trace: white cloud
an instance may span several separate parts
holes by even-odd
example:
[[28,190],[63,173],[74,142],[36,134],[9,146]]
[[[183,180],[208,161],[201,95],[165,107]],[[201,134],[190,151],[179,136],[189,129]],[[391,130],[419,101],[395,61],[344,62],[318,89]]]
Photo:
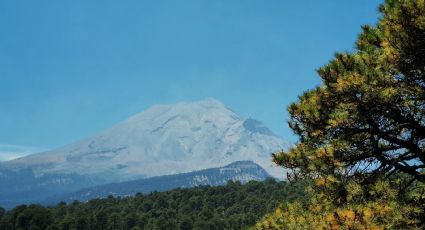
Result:
[[47,150],[39,147],[25,146],[12,145],[4,144],[0,144],[0,161],[6,161],[14,159],[32,154],[45,151]]

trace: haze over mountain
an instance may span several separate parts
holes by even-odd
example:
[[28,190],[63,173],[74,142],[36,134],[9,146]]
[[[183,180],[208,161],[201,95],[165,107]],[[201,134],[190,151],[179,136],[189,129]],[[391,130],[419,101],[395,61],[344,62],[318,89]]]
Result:
[[6,161],[16,159],[20,157],[23,157],[31,154],[38,153],[47,150],[39,147],[23,146],[14,145],[0,144],[0,162],[2,161]]

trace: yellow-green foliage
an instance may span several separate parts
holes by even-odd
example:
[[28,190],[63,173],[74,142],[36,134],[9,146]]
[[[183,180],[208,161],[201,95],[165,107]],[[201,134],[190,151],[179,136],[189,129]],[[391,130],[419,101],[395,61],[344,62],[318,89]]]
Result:
[[338,53],[330,63],[319,69],[318,73],[322,79],[322,85],[303,93],[297,102],[290,105],[288,110],[291,115],[289,125],[300,138],[299,142],[287,151],[278,152],[273,155],[274,162],[290,170],[289,180],[308,179],[315,181],[310,190],[310,200],[302,203],[296,202],[282,204],[273,214],[269,214],[256,224],[255,229],[421,229],[425,228],[425,133],[425,0],[386,0],[380,7],[381,16],[376,26],[365,26],[356,43],[356,50],[352,53]]
[[378,168],[382,173],[403,172],[425,183],[425,174],[419,170],[425,169],[425,22],[425,8],[424,1],[410,0],[387,0],[380,8],[382,15],[376,27],[364,26],[356,44],[356,51],[352,53],[338,53],[330,63],[319,69],[318,73],[322,79],[322,85],[303,94],[288,109],[291,116],[289,125],[300,138],[300,142],[288,151],[276,153],[274,159],[276,163],[287,168],[298,169],[297,172],[319,174],[345,174],[348,168],[350,173],[362,173]]
[[[253,229],[261,230],[274,229],[344,229],[421,229],[421,220],[417,218],[418,214],[423,211],[418,207],[414,205],[410,205],[400,202],[397,196],[397,190],[392,188],[387,181],[378,181],[367,190],[369,196],[366,200],[362,186],[354,183],[350,183],[346,185],[350,190],[346,197],[346,202],[336,205],[337,202],[324,192],[310,191],[313,195],[311,199],[305,204],[298,202],[285,203],[276,209],[274,213],[266,215],[262,220],[257,223]],[[324,186],[322,184],[318,187]]]

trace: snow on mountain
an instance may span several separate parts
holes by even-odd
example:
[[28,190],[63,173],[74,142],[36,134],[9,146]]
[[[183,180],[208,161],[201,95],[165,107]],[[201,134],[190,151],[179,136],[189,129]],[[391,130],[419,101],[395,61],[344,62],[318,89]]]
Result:
[[244,119],[220,102],[214,99],[207,99],[202,101],[192,102],[184,102],[172,105],[156,105],[94,136],[51,151],[35,154],[10,161],[0,163],[1,166],[9,170],[18,171],[25,169],[31,169],[36,177],[51,174],[76,174],[98,178],[103,181],[115,182],[138,178],[174,174],[215,167],[219,167],[236,161],[247,160],[254,161],[264,168],[274,177],[283,178],[284,174],[281,168],[274,166],[271,160],[271,153],[286,147],[286,143],[282,139],[274,134],[260,122],[253,119]]

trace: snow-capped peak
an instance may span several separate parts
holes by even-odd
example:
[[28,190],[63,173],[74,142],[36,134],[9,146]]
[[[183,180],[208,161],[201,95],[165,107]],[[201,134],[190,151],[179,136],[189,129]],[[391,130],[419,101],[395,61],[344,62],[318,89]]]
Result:
[[55,150],[18,159],[4,164],[8,168],[17,170],[30,167],[37,176],[52,173],[74,173],[93,176],[112,181],[169,174],[186,172],[225,165],[235,161],[246,160],[251,160],[261,165],[273,176],[282,178],[284,174],[280,168],[273,166],[270,154],[285,147],[285,142],[279,137],[275,135],[260,122],[253,119],[244,119],[216,99],[209,98],[201,101],[191,102],[183,102],[171,105],[156,105],[114,126],[91,137]]

